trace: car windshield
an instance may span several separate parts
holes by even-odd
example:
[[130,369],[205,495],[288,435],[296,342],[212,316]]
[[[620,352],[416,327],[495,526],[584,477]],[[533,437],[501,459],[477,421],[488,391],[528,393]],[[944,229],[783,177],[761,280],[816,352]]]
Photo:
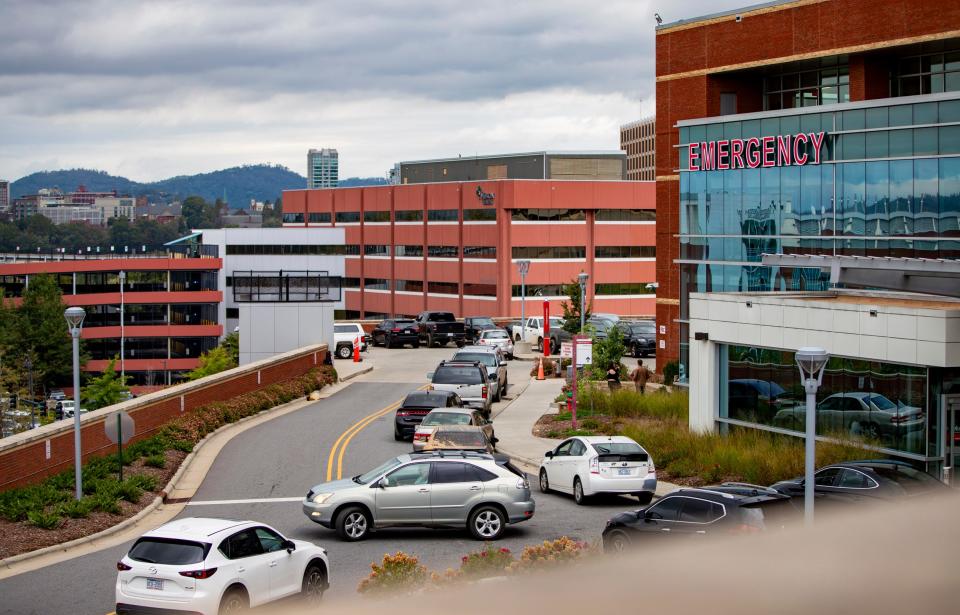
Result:
[[482,335],[483,339],[508,339],[506,332],[500,329],[485,331]]
[[365,484],[369,483],[390,470],[402,464],[399,458],[393,458],[374,469],[366,473],[353,477],[354,482]]
[[194,564],[204,561],[209,545],[197,542],[173,539],[145,537],[138,540],[131,549],[129,553],[130,558],[139,562],[169,565],[181,565]]
[[551,328],[555,328],[557,329],[562,328],[564,323],[563,319],[550,317],[549,322]]
[[495,325],[491,318],[473,318],[472,322],[474,326],[484,325],[495,326]]
[[651,334],[655,332],[655,326],[652,324],[637,324],[631,326],[631,330],[635,333],[646,333]]
[[439,429],[434,435],[433,440],[433,446],[464,447],[481,448],[486,445],[485,438],[480,430],[459,431]]
[[440,412],[433,411],[425,417],[421,424],[425,426],[440,425],[469,425],[471,421],[471,415],[462,413]]
[[417,394],[409,394],[403,402],[403,408],[415,407],[422,408],[426,407],[431,408],[442,407],[446,407],[447,403],[447,397],[441,395]]
[[601,454],[627,454],[644,452],[642,448],[638,444],[630,442],[625,443],[605,442],[590,444]]
[[483,382],[481,374],[481,370],[475,367],[468,366],[462,367],[444,366],[437,369],[432,380],[433,384],[480,384]]
[[476,353],[458,353],[454,356],[454,360],[461,361],[479,362],[489,367],[499,365],[496,356],[491,352],[478,352]]
[[894,410],[898,407],[888,399],[881,395],[875,394],[870,397],[870,401],[880,410]]
[[447,313],[439,312],[437,313],[431,313],[429,316],[429,320],[436,322],[454,322],[455,319],[452,313]]

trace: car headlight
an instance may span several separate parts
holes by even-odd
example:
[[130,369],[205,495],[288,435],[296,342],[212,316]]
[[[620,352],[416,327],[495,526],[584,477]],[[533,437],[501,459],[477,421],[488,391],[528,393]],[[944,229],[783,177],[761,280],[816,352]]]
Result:
[[313,496],[312,501],[317,504],[323,504],[335,494],[331,493],[321,493]]

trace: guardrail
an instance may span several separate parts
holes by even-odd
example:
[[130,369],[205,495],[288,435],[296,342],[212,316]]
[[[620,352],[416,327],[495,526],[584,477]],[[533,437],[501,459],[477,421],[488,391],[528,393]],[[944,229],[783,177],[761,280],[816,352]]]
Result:
[[[107,439],[104,428],[105,419],[115,410],[124,410],[134,419],[135,433],[131,443],[152,436],[167,422],[208,403],[225,400],[281,382],[299,377],[324,363],[327,350],[326,344],[317,344],[278,355],[271,358],[235,368],[194,381],[177,385],[81,415],[82,461],[113,452],[115,445]],[[74,420],[66,419],[0,439],[0,491],[33,483],[73,467],[74,461]]]

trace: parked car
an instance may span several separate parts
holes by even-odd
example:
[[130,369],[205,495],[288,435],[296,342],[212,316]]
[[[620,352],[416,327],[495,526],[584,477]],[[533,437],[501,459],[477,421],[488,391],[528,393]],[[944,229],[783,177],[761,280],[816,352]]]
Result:
[[118,572],[115,593],[117,615],[169,612],[200,613],[207,615],[239,611],[299,594],[306,605],[316,606],[329,586],[329,561],[325,550],[307,541],[289,539],[273,528],[257,522],[199,518],[185,518],[172,521],[146,533],[133,544],[129,551],[117,564]]
[[[525,323],[522,327],[516,326],[513,328],[512,335],[515,342],[525,341],[535,347],[537,351],[542,351],[543,345],[544,334],[542,317],[528,317]],[[550,317],[549,324],[550,331],[562,329],[563,323],[563,319],[556,317]]]
[[[816,471],[814,491],[816,503],[840,504],[887,501],[934,494],[947,491],[947,487],[940,481],[906,463],[892,460],[864,460],[832,464]],[[794,498],[796,507],[803,508],[805,485],[803,476],[770,485],[772,489]]]
[[506,394],[508,383],[506,360],[499,348],[492,346],[481,346],[466,346],[455,353],[452,360],[458,362],[480,362],[486,367],[488,380],[492,389],[492,402],[499,402],[502,396]]
[[436,408],[459,408],[463,406],[461,399],[454,393],[450,391],[416,391],[408,394],[395,414],[394,440],[412,439],[417,427],[426,415]]
[[615,326],[622,333],[624,345],[634,358],[645,357],[655,353],[656,337],[656,329],[654,321],[619,321]]
[[[745,420],[752,420],[764,423],[777,420],[775,415],[782,409],[795,407],[799,401],[793,398],[777,383],[772,381],[756,379],[733,379],[728,382],[728,407],[730,415],[737,418],[746,417]],[[796,428],[799,426],[791,423],[790,427]]]
[[746,488],[739,486],[712,486],[703,488],[683,488],[670,493],[650,506],[616,515],[608,521],[602,533],[603,548],[606,553],[617,553],[639,544],[653,546],[666,540],[690,539],[723,534],[760,532],[767,528],[766,518],[768,511],[771,516],[780,514],[779,508],[788,506],[789,497],[765,488]]
[[419,314],[414,321],[417,323],[420,342],[425,344],[429,347],[444,345],[452,341],[459,347],[465,346],[465,328],[463,323],[456,321],[454,314],[450,312],[424,311]]
[[563,326],[554,328],[552,325],[549,333],[550,347],[551,355],[559,355],[561,351],[562,343],[572,341],[572,334],[563,328]]
[[[870,439],[897,438],[908,433],[925,429],[925,414],[922,408],[897,404],[880,394],[871,392],[845,392],[830,395],[817,405],[817,415],[818,431],[831,432],[847,432],[853,435],[861,435]],[[805,404],[798,404],[776,412],[773,421],[775,425],[802,431],[804,427],[805,413]]]
[[591,316],[590,318],[586,319],[585,326],[591,333],[591,337],[596,340],[602,340],[606,338],[610,330],[615,326],[614,322],[601,318]]
[[388,348],[410,344],[414,349],[420,346],[417,325],[412,319],[387,319],[382,321],[378,326],[371,331],[371,344],[375,346],[382,345]]
[[423,450],[431,434],[441,426],[452,425],[465,425],[479,427],[492,442],[495,438],[493,423],[475,409],[451,407],[433,410],[426,415],[416,429],[412,441],[414,452]]
[[490,438],[481,426],[465,425],[440,425],[430,433],[423,447],[423,451],[438,450],[464,450],[491,453],[496,453],[496,437]]
[[521,320],[513,320],[507,322],[501,327],[508,335],[512,341],[515,341],[514,331],[523,324]]
[[[70,399],[65,399],[60,402],[62,405],[63,414],[63,418],[74,418],[75,404],[74,400]],[[82,414],[87,412],[87,409],[81,408],[80,413]]]
[[480,334],[485,331],[500,329],[490,317],[467,317],[464,319],[465,333],[465,338],[468,343],[475,344],[479,338]]
[[336,356],[342,359],[350,359],[353,355],[353,350],[354,342],[359,336],[361,343],[360,352],[366,352],[370,339],[359,323],[338,323],[334,325],[335,351]]
[[431,390],[456,392],[465,405],[479,409],[483,412],[485,417],[489,418],[491,413],[492,386],[488,380],[486,366],[478,362],[463,363],[459,362],[441,361],[434,372],[427,373],[427,377],[431,382]]
[[626,494],[636,495],[642,504],[650,502],[656,490],[657,480],[654,464],[647,451],[633,440],[624,436],[577,436],[566,440],[551,451],[547,451],[540,465],[539,476],[540,489],[545,493],[552,490],[573,494],[575,502],[579,505],[584,504],[590,496],[601,493]]
[[67,397],[62,389],[52,389],[49,395],[49,399],[55,401],[63,401]]
[[481,332],[476,344],[482,346],[491,346],[499,348],[507,359],[512,360],[514,357],[514,345],[509,335],[501,329],[486,330]]
[[343,540],[352,541],[365,539],[373,529],[393,526],[466,527],[475,539],[489,541],[501,538],[506,525],[525,521],[534,515],[535,505],[526,477],[505,458],[473,452],[433,451],[398,456],[367,472],[348,479],[316,485],[310,489],[303,501],[303,513],[312,521],[336,531]]
[[615,324],[621,321],[620,317],[618,315],[610,313],[597,313],[595,312],[590,314],[590,317],[596,319],[601,319]]

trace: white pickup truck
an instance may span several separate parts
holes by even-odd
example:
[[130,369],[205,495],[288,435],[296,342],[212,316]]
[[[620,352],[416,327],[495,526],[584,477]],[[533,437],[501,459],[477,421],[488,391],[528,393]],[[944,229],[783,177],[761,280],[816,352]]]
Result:
[[359,323],[336,323],[334,326],[335,348],[335,356],[341,359],[350,359],[353,355],[353,346],[354,340],[359,336],[361,340],[361,352],[366,352],[370,340],[368,335]]
[[[542,351],[544,335],[543,334],[543,317],[528,317],[523,325],[514,325],[512,333],[512,337],[515,342],[525,341],[529,343],[539,351]],[[551,332],[561,329],[563,325],[563,319],[556,317],[550,317],[550,328]]]

